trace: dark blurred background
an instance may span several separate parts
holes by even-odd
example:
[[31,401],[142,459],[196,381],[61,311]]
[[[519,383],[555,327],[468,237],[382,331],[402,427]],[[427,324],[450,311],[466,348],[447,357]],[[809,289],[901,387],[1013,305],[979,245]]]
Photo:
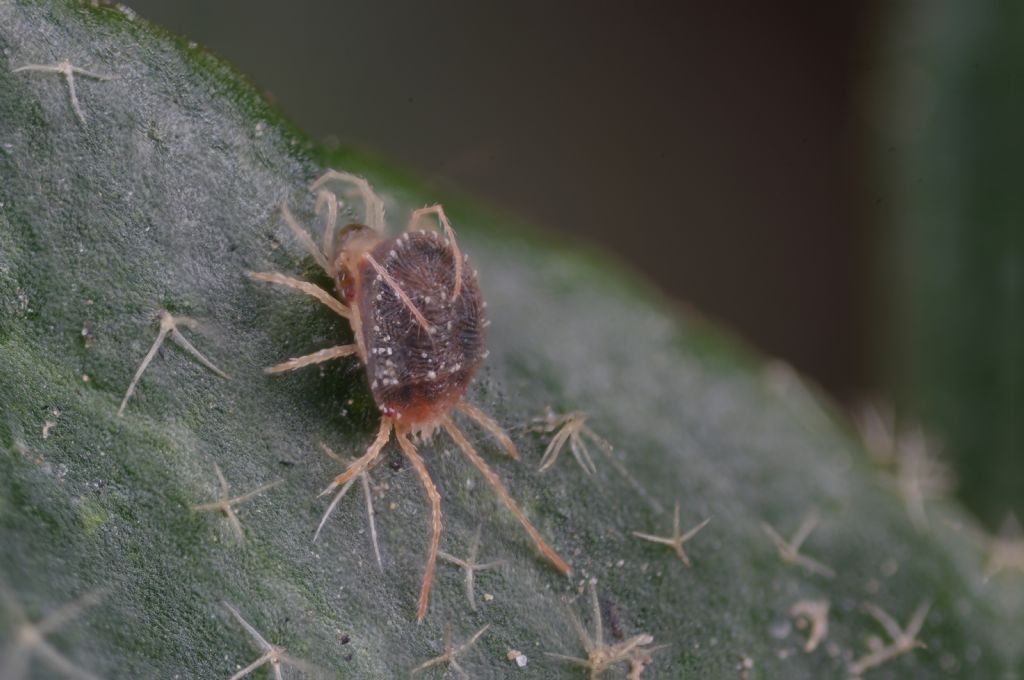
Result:
[[[784,358],[850,406],[868,397],[892,400],[908,422],[920,418],[958,462],[964,499],[993,527],[1012,505],[1024,511],[1024,381],[1024,293],[1021,199],[1013,199],[1024,149],[1018,142],[1024,108],[1020,92],[1022,13],[1003,0],[875,3],[870,1],[665,3],[399,2],[128,0],[139,13],[213,50],[247,74],[297,125],[321,141],[365,149],[399,162],[437,185],[474,195],[547,229],[603,245],[645,273],[671,295],[733,328],[767,354]],[[1001,168],[995,185],[982,168]],[[989,226],[1002,236],[977,238]]]
[[866,227],[858,213],[857,136],[853,99],[868,4],[857,2],[763,3],[687,3],[417,2],[240,2],[131,0],[137,11],[226,57],[257,83],[300,127],[316,137],[383,153],[438,183],[459,188],[550,229],[600,243],[625,258],[676,297],[729,324],[768,353],[784,357],[842,397],[858,395],[869,386],[863,329]]

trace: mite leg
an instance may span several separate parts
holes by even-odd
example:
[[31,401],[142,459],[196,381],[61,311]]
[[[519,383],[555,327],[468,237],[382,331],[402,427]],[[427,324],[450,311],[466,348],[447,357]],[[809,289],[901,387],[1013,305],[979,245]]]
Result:
[[272,374],[294,370],[302,367],[334,359],[348,356],[357,353],[357,345],[353,344],[347,344],[324,349],[301,357],[293,358],[273,366],[263,369],[265,373]]
[[[372,492],[368,470],[364,470],[358,477],[362,482],[367,509],[367,514],[372,543],[379,570],[383,573],[383,566],[375,523],[372,499]],[[316,542],[322,529],[330,515],[357,478],[351,477],[337,493],[322,517],[321,521],[314,535],[313,542]],[[320,447],[327,456],[336,461],[344,464],[343,459],[335,453],[325,444],[321,442]]]
[[454,300],[460,296],[462,277],[463,257],[457,243],[454,232],[441,204],[415,210],[411,214],[406,231],[414,231],[418,226],[420,220],[426,215],[435,214],[444,231],[453,252],[455,271],[455,281],[452,293]]
[[322,189],[318,193],[314,209],[318,214],[325,205],[327,212],[322,239],[322,251],[330,264],[329,275],[333,278],[337,276],[336,263],[336,254],[334,250],[334,239],[338,213],[338,200],[334,193]]
[[342,487],[335,496],[324,513],[312,539],[315,544],[324,526],[338,504],[347,493],[350,488],[357,479],[353,477],[344,483]]
[[447,415],[442,421],[443,427],[463,452],[479,470],[486,480],[493,488],[503,503],[524,528],[542,554],[562,573],[567,575],[572,572],[569,566],[542,538],[539,533],[518,506],[496,474],[476,452],[462,433],[454,424]]
[[368,472],[364,471],[360,476],[363,485],[369,528],[370,528],[371,540],[379,570],[383,573],[383,565],[379,547],[374,515],[371,485]]
[[403,452],[419,475],[424,488],[431,503],[432,517],[432,534],[429,552],[422,583],[417,613],[417,622],[421,622],[426,613],[430,590],[434,572],[442,527],[440,496],[428,473],[422,459],[404,433],[396,431],[396,437]]
[[331,181],[339,181],[346,182],[354,186],[364,200],[365,205],[367,226],[383,234],[385,229],[384,217],[385,213],[383,202],[370,186],[366,180],[350,173],[330,170],[315,181],[310,190],[316,190],[324,184]]
[[303,281],[274,272],[247,272],[247,276],[253,280],[271,283],[294,289],[304,293],[316,299],[336,313],[346,319],[350,319],[351,315],[349,308],[321,288],[311,283]]
[[472,419],[495,438],[510,457],[514,459],[518,459],[518,453],[514,444],[511,439],[500,425],[481,410],[473,405],[464,400],[460,400],[456,406],[457,409]]
[[306,230],[301,227],[291,213],[286,201],[282,201],[280,209],[283,218],[292,232],[309,254],[313,256],[317,263],[328,275],[333,277],[333,273],[329,264],[326,256],[316,245]]
[[342,473],[335,478],[318,496],[322,496],[332,491],[339,486],[365,471],[378,456],[389,438],[392,426],[391,418],[382,417],[377,436],[371,444],[364,455],[355,461]]
[[380,277],[388,284],[403,303],[410,311],[421,327],[427,332],[431,333],[431,326],[422,313],[408,295],[368,251],[362,257],[368,261]]

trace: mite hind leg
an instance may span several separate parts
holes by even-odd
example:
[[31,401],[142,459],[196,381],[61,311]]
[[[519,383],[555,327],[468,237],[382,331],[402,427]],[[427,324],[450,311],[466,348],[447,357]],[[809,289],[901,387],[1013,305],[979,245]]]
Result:
[[333,181],[344,182],[354,187],[363,199],[365,206],[367,226],[382,234],[385,230],[385,213],[383,201],[376,193],[365,179],[351,173],[333,170],[329,170],[314,182],[311,186],[311,190],[315,190],[327,183]]
[[509,456],[514,459],[519,459],[517,448],[503,428],[493,419],[477,407],[462,399],[456,404],[456,408],[469,417],[494,437]]
[[329,493],[339,486],[367,470],[380,454],[383,448],[389,439],[392,427],[392,422],[390,418],[382,417],[380,423],[377,436],[368,448],[365,454],[352,463],[348,468],[334,479],[318,496],[322,496]]
[[432,518],[432,529],[431,540],[423,578],[417,612],[417,622],[422,621],[425,616],[436,563],[442,526],[440,502],[440,496],[421,458],[405,433],[396,430],[396,438],[404,454],[409,460],[419,477],[431,504]]
[[[350,477],[336,494],[324,513],[312,539],[315,544],[324,526],[338,504],[358,477],[362,483],[365,499],[367,517],[371,540],[378,568],[382,574],[384,571],[375,522],[372,497],[373,497],[368,468],[357,476]],[[338,462],[344,464],[344,460],[330,449],[327,445],[321,442],[320,446],[325,455]]]
[[445,416],[441,424],[462,451],[478,469],[497,494],[501,501],[526,531],[544,557],[563,574],[567,575],[571,573],[571,568],[543,539],[512,497],[497,475],[478,454],[462,433],[455,425],[449,416]]
[[[316,299],[346,320],[350,319],[350,309],[321,288],[311,283],[303,281],[274,272],[246,272],[251,279],[275,284],[290,288],[304,293]],[[324,349],[304,356],[292,358],[286,361],[264,369],[266,373],[274,374],[294,370],[310,365],[338,358],[346,357],[358,353],[358,344],[347,344]]]

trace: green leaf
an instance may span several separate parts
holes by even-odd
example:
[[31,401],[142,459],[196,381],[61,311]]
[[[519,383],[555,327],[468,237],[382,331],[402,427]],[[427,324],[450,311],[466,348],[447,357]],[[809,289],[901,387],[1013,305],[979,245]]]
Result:
[[[1018,670],[1011,605],[1020,602],[1020,586],[1001,573],[984,580],[985,552],[956,506],[929,507],[929,530],[914,529],[894,491],[880,482],[846,424],[786,367],[760,359],[717,330],[677,310],[604,256],[542,235],[465,200],[436,194],[383,164],[352,154],[323,155],[292,130],[228,66],[115,8],[5,3],[0,6],[0,572],[0,677],[49,677],[61,669],[24,635],[25,626],[92,592],[75,618],[47,633],[49,644],[75,668],[103,677],[228,677],[264,653],[224,603],[228,603],[270,642],[335,677],[400,677],[441,651],[447,626],[457,643],[490,626],[458,662],[474,677],[584,677],[585,671],[550,655],[585,656],[568,612],[577,610],[592,631],[589,595],[567,604],[593,578],[603,602],[606,642],[652,634],[653,668],[643,677],[840,677],[883,630],[862,605],[873,602],[904,625],[923,601],[932,602],[919,638],[928,645],[872,670],[874,677],[996,676]],[[349,339],[347,324],[307,297],[254,284],[243,273],[271,269],[329,286],[281,220],[277,207],[286,200],[304,225],[315,222],[309,184],[328,165],[364,176],[383,194],[394,230],[411,208],[443,200],[489,301],[491,355],[468,396],[510,430],[523,456],[509,461],[480,429],[462,425],[544,536],[575,568],[569,580],[547,565],[474,468],[442,434],[419,445],[443,498],[443,550],[463,557],[480,528],[480,560],[506,559],[506,567],[477,575],[477,611],[469,609],[461,571],[439,562],[427,620],[413,623],[429,534],[429,507],[416,475],[392,445],[373,474],[383,574],[375,563],[359,486],[343,499],[315,545],[311,537],[329,501],[316,495],[341,468],[318,449],[321,442],[350,458],[366,450],[378,420],[361,366],[348,359],[280,376],[266,376],[263,367]],[[546,407],[587,412],[589,426],[615,448],[610,458],[592,445],[596,471],[588,477],[566,450],[547,473],[536,470],[550,437],[528,426]],[[159,310],[200,322],[182,334],[232,378],[222,379],[169,342],[158,352],[119,418],[121,398],[157,334]],[[789,536],[813,509],[821,520],[801,551],[836,572],[834,579],[782,562],[762,522]],[[216,465],[237,494],[283,480],[237,508],[245,540],[236,539],[225,516],[193,509],[219,497]],[[809,654],[789,612],[797,600],[829,601],[829,634]],[[12,69],[65,59],[111,79],[75,79],[84,123],[77,118],[61,75]],[[686,568],[670,549],[632,535],[669,533],[677,502],[683,530],[711,517],[711,522],[685,546],[693,567]],[[522,671],[507,656],[514,649],[529,659]]]

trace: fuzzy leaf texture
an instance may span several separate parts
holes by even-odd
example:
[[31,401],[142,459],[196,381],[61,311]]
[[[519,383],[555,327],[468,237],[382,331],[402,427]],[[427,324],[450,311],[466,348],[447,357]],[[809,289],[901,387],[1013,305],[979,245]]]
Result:
[[[440,196],[372,158],[315,149],[227,65],[120,9],[2,0],[0,4],[0,556],[0,678],[229,678],[268,651],[235,619],[227,602],[267,641],[306,664],[305,677],[394,678],[443,653],[447,628],[456,646],[490,626],[456,661],[472,677],[587,678],[587,670],[550,654],[585,657],[570,612],[594,631],[587,581],[596,579],[607,645],[651,635],[649,677],[843,677],[888,636],[867,605],[876,605],[904,626],[923,601],[931,603],[917,639],[927,645],[865,670],[865,677],[1001,677],[1019,673],[1020,585],[1011,569],[988,575],[989,547],[957,505],[928,504],[926,528],[909,521],[904,500],[871,465],[849,424],[784,365],[761,359],[703,321],[678,310],[603,255],[555,240],[460,198]],[[510,461],[482,430],[456,418],[546,538],[574,567],[568,580],[547,564],[475,469],[443,434],[419,447],[443,497],[442,551],[465,557],[480,528],[480,561],[505,560],[504,566],[477,573],[474,610],[469,607],[463,572],[440,561],[426,621],[413,622],[429,534],[429,506],[416,475],[392,441],[372,475],[383,574],[374,557],[360,484],[343,499],[314,545],[313,532],[330,499],[316,496],[342,467],[319,450],[321,441],[349,459],[363,453],[378,422],[361,365],[349,358],[274,377],[261,370],[279,361],[349,340],[347,323],[305,296],[249,281],[246,270],[272,270],[330,285],[282,221],[278,206],[286,199],[303,225],[315,222],[310,183],[328,166],[365,176],[385,198],[391,229],[399,229],[412,208],[444,201],[489,303],[491,354],[467,396],[509,430],[522,456]],[[546,407],[588,413],[587,425],[613,446],[612,459],[591,443],[594,473],[588,476],[567,448],[546,472],[537,471],[550,435],[529,427]],[[160,310],[199,322],[179,332],[231,378],[221,379],[168,338],[118,417],[124,392],[158,332]],[[820,520],[799,551],[825,568],[816,571],[782,561],[762,522],[788,538],[813,510]],[[829,601],[828,632],[811,653],[790,609],[800,601]],[[236,495],[278,482],[236,507],[242,537],[225,514],[195,509],[220,497],[216,465]],[[677,502],[683,531],[712,518],[685,546],[689,567],[671,549],[633,534],[669,535]],[[62,74],[15,68],[64,60],[110,79],[75,76],[80,120]],[[522,669],[508,656],[513,649],[527,659]],[[286,678],[304,673],[284,660]],[[602,676],[624,677],[628,663]],[[441,677],[441,663],[420,676]],[[264,665],[252,677],[273,677]]]

